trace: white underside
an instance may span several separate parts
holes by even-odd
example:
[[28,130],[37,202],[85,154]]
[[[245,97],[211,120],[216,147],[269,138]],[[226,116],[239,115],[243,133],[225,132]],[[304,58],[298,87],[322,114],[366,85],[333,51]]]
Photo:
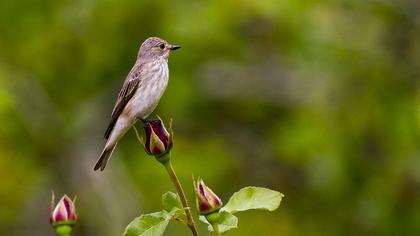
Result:
[[161,66],[159,72],[153,73],[152,77],[142,79],[135,94],[127,104],[124,110],[118,119],[108,140],[106,144],[106,148],[115,145],[118,141],[136,121],[139,118],[145,118],[149,116],[154,110],[158,104],[167,86],[169,78],[168,67],[167,63],[165,61],[164,66]]

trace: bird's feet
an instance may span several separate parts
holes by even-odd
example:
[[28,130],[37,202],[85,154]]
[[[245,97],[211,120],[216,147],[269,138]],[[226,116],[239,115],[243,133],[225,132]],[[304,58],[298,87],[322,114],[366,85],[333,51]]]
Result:
[[138,120],[139,120],[146,126],[149,122],[149,120],[145,118],[138,118]]

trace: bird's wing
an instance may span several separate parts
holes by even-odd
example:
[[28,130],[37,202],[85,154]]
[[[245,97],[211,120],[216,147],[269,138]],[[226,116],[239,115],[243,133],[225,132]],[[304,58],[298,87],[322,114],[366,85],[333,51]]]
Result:
[[120,92],[119,93],[118,97],[111,115],[111,120],[105,133],[105,139],[108,139],[119,117],[127,104],[133,96],[139,86],[141,79],[141,65],[137,65],[139,66],[134,67],[127,77]]

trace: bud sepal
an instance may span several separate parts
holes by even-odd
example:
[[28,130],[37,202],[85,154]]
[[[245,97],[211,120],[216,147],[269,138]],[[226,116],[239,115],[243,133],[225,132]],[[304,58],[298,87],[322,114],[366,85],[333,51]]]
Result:
[[77,218],[75,203],[76,197],[72,200],[65,194],[55,206],[55,197],[52,191],[52,197],[50,209],[50,215],[49,217],[50,223],[59,235],[70,235],[73,226],[76,224]]
[[206,216],[210,214],[218,211],[223,205],[223,204],[221,200],[210,188],[205,185],[204,181],[203,181],[200,177],[194,185],[196,194],[196,203],[198,212],[202,215]]
[[170,151],[173,145],[173,142],[172,122],[170,122],[169,133],[161,120],[158,116],[158,119],[152,120],[148,120],[145,124],[144,128],[146,135],[146,139],[144,143],[145,151],[146,149],[147,154],[151,155],[155,157],[160,161],[159,158],[164,157],[164,159],[168,159],[170,155],[167,155]]

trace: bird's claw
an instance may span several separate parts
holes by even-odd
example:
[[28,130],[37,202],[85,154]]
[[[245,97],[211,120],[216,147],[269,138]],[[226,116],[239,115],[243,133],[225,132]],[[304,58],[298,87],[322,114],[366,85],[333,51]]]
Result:
[[139,120],[146,126],[149,122],[150,121],[144,118],[138,118],[138,120]]

